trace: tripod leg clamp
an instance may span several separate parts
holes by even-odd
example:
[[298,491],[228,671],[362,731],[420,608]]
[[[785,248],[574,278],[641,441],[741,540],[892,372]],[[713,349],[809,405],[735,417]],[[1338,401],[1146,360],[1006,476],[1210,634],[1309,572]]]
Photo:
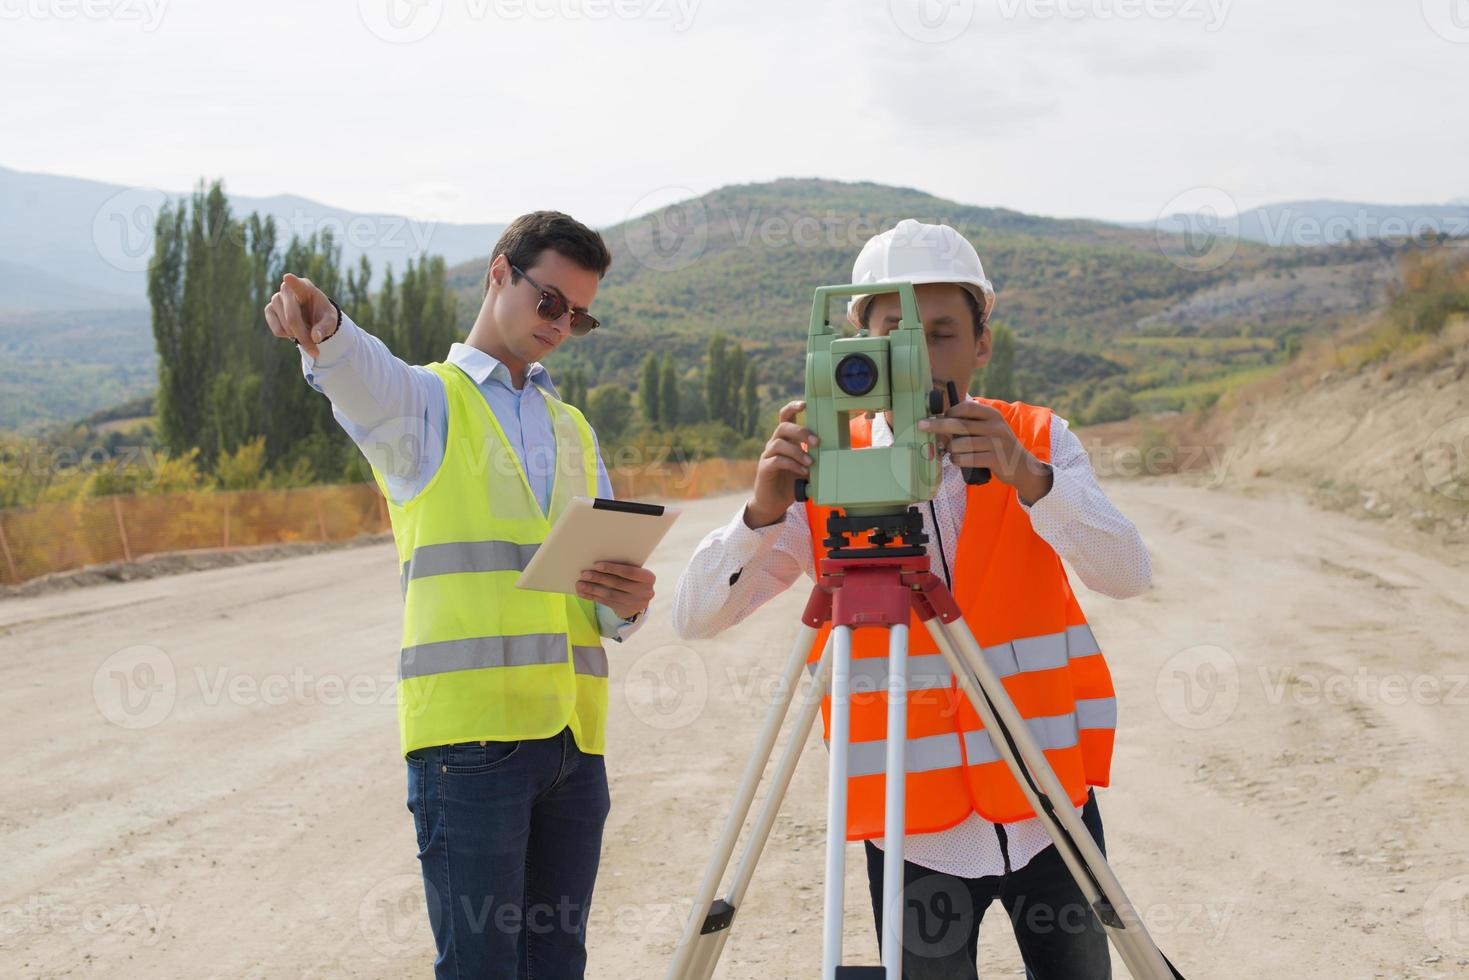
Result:
[[711,903],[710,909],[700,930],[701,935],[713,933],[729,929],[732,924],[736,912],[735,908],[723,899],[718,899]]

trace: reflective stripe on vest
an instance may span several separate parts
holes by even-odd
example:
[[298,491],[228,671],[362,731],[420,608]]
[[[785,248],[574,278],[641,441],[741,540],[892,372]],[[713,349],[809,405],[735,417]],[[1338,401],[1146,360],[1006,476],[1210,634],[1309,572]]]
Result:
[[518,544],[508,541],[489,540],[439,543],[415,548],[409,560],[403,563],[400,577],[402,590],[406,594],[409,583],[412,579],[445,574],[497,571],[523,571],[539,548],[539,544]]
[[574,596],[518,590],[514,583],[572,497],[597,495],[595,442],[581,413],[542,390],[553,425],[557,464],[548,511],[543,513],[519,461],[476,384],[456,365],[437,363],[427,367],[443,381],[447,407],[444,455],[438,469],[417,496],[401,504],[392,500],[381,472],[373,473],[387,500],[399,558],[405,608],[399,663],[398,702],[402,751],[464,741],[500,741],[549,737],[569,727],[581,751],[593,754],[604,752],[608,667],[593,603]]
[[[1080,624],[1061,633],[1019,639],[983,650],[987,662],[1001,679],[1025,671],[1051,670],[1066,665],[1069,660],[1101,652],[1088,625]],[[1043,750],[1065,749],[1078,745],[1081,729],[1115,729],[1117,720],[1116,697],[1077,699],[1072,713],[1026,719],[1033,736]],[[948,734],[906,739],[906,772],[914,773],[963,764],[958,751],[959,739]],[[908,657],[908,691],[957,687],[942,654],[921,654]],[[888,681],[888,659],[881,657],[864,657],[851,660],[849,689],[852,694],[886,691]],[[871,775],[885,773],[886,739],[850,743],[849,776]],[[964,755],[971,766],[1002,760],[985,729],[963,732]],[[807,664],[808,673],[814,674],[818,664]]]
[[[400,678],[418,677],[459,670],[561,664],[566,661],[566,633],[507,636],[492,636],[443,641],[402,649],[400,656]],[[608,677],[606,653],[600,646],[595,647],[572,645],[574,673],[598,677]]]
[[[907,740],[905,759],[907,773],[920,773],[963,765],[959,739],[953,734],[944,734]],[[886,773],[886,740],[855,742],[849,744],[849,777],[876,775]]]

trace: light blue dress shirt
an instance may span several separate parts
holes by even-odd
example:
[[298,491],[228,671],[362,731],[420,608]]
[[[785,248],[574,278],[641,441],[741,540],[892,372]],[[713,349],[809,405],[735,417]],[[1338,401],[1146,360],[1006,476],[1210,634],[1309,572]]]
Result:
[[[381,340],[358,327],[344,312],[340,328],[319,346],[316,359],[302,350],[302,369],[308,384],[331,399],[334,417],[370,461],[384,475],[390,497],[399,504],[423,491],[443,460],[447,422],[447,400],[441,379],[423,366],[408,365],[391,353]],[[456,342],[445,359],[464,370],[484,397],[516,455],[543,513],[548,512],[556,466],[556,447],[552,419],[541,389],[560,397],[547,370],[538,362],[529,366],[524,387],[515,389],[509,368],[487,352]],[[644,616],[625,621],[602,603],[596,605],[602,635],[620,641],[637,629]],[[598,495],[609,498],[614,495],[599,449],[596,455]]]

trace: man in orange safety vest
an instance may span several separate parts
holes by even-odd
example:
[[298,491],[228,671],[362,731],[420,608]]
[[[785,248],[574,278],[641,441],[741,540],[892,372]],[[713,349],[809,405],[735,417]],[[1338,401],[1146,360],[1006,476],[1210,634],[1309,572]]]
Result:
[[[1151,563],[1136,528],[1104,497],[1078,438],[1052,410],[1018,401],[968,397],[919,426],[935,433],[945,453],[939,492],[922,507],[931,567],[944,577],[980,645],[1099,845],[1105,847],[1093,786],[1108,786],[1117,711],[1110,671],[1070,585],[1063,557],[1089,588],[1116,597],[1136,596],[1151,584]],[[1111,975],[1105,934],[925,629],[915,621],[910,627],[905,870],[904,976],[911,980],[975,978],[979,927],[986,908],[997,898],[1009,914],[1030,980],[1101,980]],[[804,574],[812,578],[823,555],[827,509],[795,502],[794,481],[808,476],[815,434],[795,421],[804,403],[787,404],[761,458],[751,498],[730,523],[706,536],[681,577],[674,600],[674,626],[685,639],[712,636],[745,617]],[[935,382],[967,387],[972,373],[990,361],[995,292],[972,245],[951,227],[906,220],[867,242],[853,267],[853,283],[913,282]],[[864,842],[875,921],[881,936],[887,634],[866,628],[854,632],[847,836]],[[856,296],[847,314],[854,325],[881,336],[899,324],[898,295]],[[852,422],[853,447],[891,443],[891,420],[882,414]],[[980,487],[964,483],[962,469],[987,467],[995,478]],[[825,644],[825,629],[810,651],[813,665]]]

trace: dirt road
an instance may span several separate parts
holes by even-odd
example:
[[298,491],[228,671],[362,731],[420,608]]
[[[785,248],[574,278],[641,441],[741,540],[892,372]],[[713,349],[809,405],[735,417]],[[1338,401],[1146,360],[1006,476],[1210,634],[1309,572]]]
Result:
[[[391,546],[373,547],[0,602],[0,724],[6,746],[0,828],[0,976],[133,978],[430,976],[431,951],[392,703],[400,603]],[[1155,589],[1128,602],[1081,595],[1116,677],[1122,714],[1113,786],[1099,793],[1114,866],[1166,950],[1191,978],[1469,976],[1469,570],[1432,547],[1274,493],[1247,495],[1151,481],[1111,485],[1115,500],[1137,521],[1155,556]],[[685,646],[673,633],[664,601],[636,640],[612,652],[611,764],[614,798],[591,932],[593,978],[659,978],[790,641],[804,592],[795,590],[722,639]],[[825,754],[813,742],[730,943],[721,976],[769,980],[817,973]],[[735,497],[693,503],[655,560],[665,596],[698,538],[734,511]],[[847,893],[849,962],[877,962],[856,848]],[[981,961],[986,976],[1017,976],[1019,964],[1003,913],[986,917]]]

